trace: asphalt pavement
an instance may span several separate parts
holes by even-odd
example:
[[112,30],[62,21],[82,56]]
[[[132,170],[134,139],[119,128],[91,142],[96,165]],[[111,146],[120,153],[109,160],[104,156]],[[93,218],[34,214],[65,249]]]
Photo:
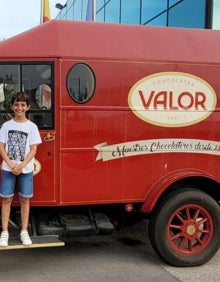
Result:
[[139,223],[132,227],[128,227],[109,236],[91,237],[87,237],[71,239],[67,241],[65,247],[58,247],[11,250],[6,250],[0,251],[0,281],[9,282],[15,281],[30,282],[58,282],[62,281],[67,282],[71,281],[82,282],[120,282],[124,281],[129,282],[154,282],[175,282],[179,281],[188,282],[215,282],[220,281],[220,250],[214,258],[205,265],[199,267],[183,268],[171,267],[164,262],[156,255],[151,246],[147,234],[147,221]]

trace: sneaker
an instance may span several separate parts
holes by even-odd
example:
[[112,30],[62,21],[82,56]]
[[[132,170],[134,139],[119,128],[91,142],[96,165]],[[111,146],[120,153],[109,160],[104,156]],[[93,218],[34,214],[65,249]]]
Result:
[[0,239],[0,247],[7,247],[8,245],[9,233],[6,231],[2,231]]
[[28,246],[32,244],[32,242],[28,233],[26,230],[22,230],[24,231],[21,231],[20,235],[20,239],[21,239],[23,245]]

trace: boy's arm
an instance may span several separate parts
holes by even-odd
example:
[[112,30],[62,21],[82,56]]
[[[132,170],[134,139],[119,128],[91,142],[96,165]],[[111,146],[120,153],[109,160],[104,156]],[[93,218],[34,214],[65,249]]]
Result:
[[5,144],[1,142],[0,143],[0,154],[3,160],[7,163],[11,170],[14,170],[12,169],[16,166],[15,165],[12,161],[8,156],[6,151],[5,150]]

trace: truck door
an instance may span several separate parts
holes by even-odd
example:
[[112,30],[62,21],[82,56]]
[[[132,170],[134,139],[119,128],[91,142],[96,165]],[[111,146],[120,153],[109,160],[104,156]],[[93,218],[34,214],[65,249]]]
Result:
[[53,62],[2,62],[0,65],[0,125],[13,117],[10,106],[11,97],[16,92],[23,91],[29,94],[31,103],[31,107],[27,117],[36,124],[40,131],[42,139],[42,143],[38,148],[35,164],[34,191],[33,203],[40,203],[44,204],[47,202],[55,202],[55,172],[55,138],[54,115],[54,103],[53,66]]
[[92,100],[95,89],[95,76],[93,70],[87,63],[79,62],[75,62],[71,60],[63,60],[61,64],[62,98],[60,100],[60,111],[59,115],[61,120],[60,123],[60,167],[61,171],[60,176],[60,180],[61,186],[60,195],[62,203],[72,204],[77,202],[84,203],[92,200],[92,191],[95,187],[93,178],[94,174],[92,173],[96,155],[95,150],[91,146],[93,138],[94,115],[93,107],[88,106],[87,102]]

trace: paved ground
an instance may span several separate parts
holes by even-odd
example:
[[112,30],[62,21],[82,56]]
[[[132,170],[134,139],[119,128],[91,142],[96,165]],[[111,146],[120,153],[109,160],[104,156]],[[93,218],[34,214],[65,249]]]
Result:
[[32,249],[27,249],[0,251],[0,281],[9,282],[13,281],[34,282],[56,282],[60,281],[93,282],[115,282],[119,281],[134,282],[161,282],[175,282],[179,281],[188,282],[215,282],[220,281],[220,250],[213,259],[204,266],[193,268],[178,268],[169,266],[159,259],[151,247],[147,235],[147,222],[142,222],[131,228],[125,228],[120,232],[110,236],[80,238],[68,241],[65,247],[59,247]]

